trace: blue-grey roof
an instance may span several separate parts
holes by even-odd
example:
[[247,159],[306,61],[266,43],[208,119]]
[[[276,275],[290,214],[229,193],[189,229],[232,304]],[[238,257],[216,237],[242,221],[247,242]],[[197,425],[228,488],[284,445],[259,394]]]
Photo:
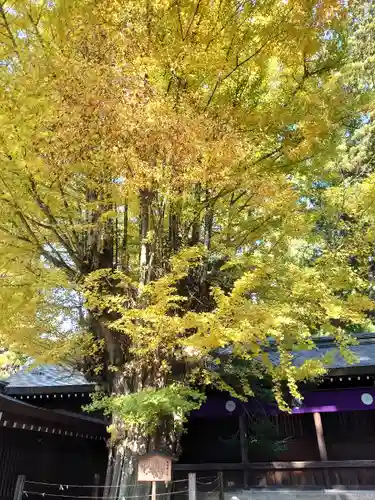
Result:
[[[87,380],[83,374],[69,367],[60,365],[42,365],[33,368],[27,367],[10,376],[6,381],[5,394],[13,395],[29,393],[60,392],[90,392],[94,389],[94,385]],[[299,366],[306,360],[321,358],[327,354],[333,355],[333,361],[328,367],[333,374],[336,371],[345,370],[360,369],[370,371],[375,373],[375,333],[363,333],[356,336],[359,345],[354,345],[350,349],[357,359],[355,363],[351,365],[347,363],[339,353],[337,347],[332,339],[328,338],[318,338],[316,341],[316,349],[297,351],[293,353],[295,366]],[[276,365],[278,361],[278,353],[271,349],[269,353],[272,360]],[[221,355],[229,355],[232,350],[228,347],[219,351]]]
[[355,363],[350,364],[341,356],[336,347],[330,347],[318,348],[311,350],[295,352],[293,355],[294,357],[294,362],[296,366],[301,366],[305,361],[310,360],[319,359],[327,355],[333,356],[333,360],[328,364],[327,368],[332,369],[355,367],[375,366],[375,344],[368,345],[363,345],[351,346],[350,350],[356,358]]
[[25,367],[16,373],[12,375],[6,380],[7,384],[4,392],[7,394],[13,394],[29,392],[31,390],[34,392],[44,392],[43,389],[51,391],[64,392],[64,389],[71,390],[74,388],[84,390],[88,390],[92,389],[93,385],[89,383],[83,374],[67,366],[55,365],[41,365],[33,368]]
[[327,367],[331,370],[365,367],[375,367],[375,334],[371,333],[362,333],[355,336],[358,343],[357,345],[352,345],[349,349],[356,359],[353,364],[349,364],[340,354],[337,346],[332,338],[322,338],[316,340],[316,347],[311,350],[307,350],[297,351],[293,353],[295,366],[301,366],[303,362],[309,360],[320,359],[327,355],[331,358]]
[[[337,345],[332,338],[324,337],[315,339],[315,348],[310,350],[299,350],[292,351],[295,366],[301,366],[305,361],[324,358],[322,357],[329,355],[331,359],[327,367],[330,371],[359,369],[367,367],[369,371],[375,371],[375,333],[360,333],[362,334],[353,335],[356,339],[358,345],[354,345],[349,348],[352,353],[356,358],[354,364],[349,364],[340,354]],[[271,360],[274,364],[278,364],[279,356],[275,346],[271,342],[271,347],[267,350]],[[219,350],[218,354],[223,356],[232,354],[232,348],[229,346]]]

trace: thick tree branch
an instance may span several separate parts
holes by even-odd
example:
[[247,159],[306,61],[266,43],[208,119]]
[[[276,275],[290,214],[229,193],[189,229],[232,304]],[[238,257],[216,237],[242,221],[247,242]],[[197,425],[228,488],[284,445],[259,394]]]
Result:
[[23,235],[13,233],[10,229],[6,228],[6,226],[2,225],[0,225],[0,231],[1,231],[7,234],[17,240],[24,241],[22,242],[28,243],[32,243],[31,239],[26,237],[27,236],[21,236]]
[[128,202],[126,199],[124,203],[123,224],[123,229],[121,249],[121,259],[122,269],[127,270],[128,268],[128,261],[129,257],[128,250]]
[[142,190],[140,194],[140,223],[139,227],[140,245],[139,265],[140,267],[140,283],[145,285],[147,278],[147,267],[149,262],[150,256],[150,251],[149,244],[146,239],[149,231],[150,217],[150,209],[151,193],[147,190]]
[[0,6],[0,17],[2,18],[4,25],[5,28],[9,38],[10,38],[13,48],[17,56],[19,58],[19,54],[17,45],[16,40],[12,32],[6,16],[4,8],[5,4],[5,2],[3,2]]
[[185,40],[188,36],[190,30],[193,24],[195,18],[199,10],[199,5],[200,7],[201,0],[198,0],[196,4],[195,9],[188,26],[187,28],[183,39]]
[[[67,252],[69,256],[77,267],[80,269],[82,266],[82,262],[79,258],[77,254],[77,250],[67,234],[63,237],[58,230],[59,224],[57,220],[53,214],[49,206],[43,201],[38,192],[35,179],[29,174],[30,192],[34,200],[37,204],[40,209],[46,216],[50,223],[46,228],[50,230],[56,237],[59,242]],[[39,221],[38,224],[42,225],[43,223]]]
[[223,76],[219,75],[205,107],[205,111],[208,108],[217,90],[222,83],[231,76],[232,76],[234,72],[247,63],[256,56],[267,46],[270,41],[272,37],[267,40],[255,51],[240,61],[227,73]]
[[81,242],[79,236],[74,227],[75,225],[73,220],[70,214],[70,209],[65,192],[62,185],[60,180],[58,180],[58,187],[60,192],[64,207],[66,209],[66,213],[70,224],[73,236],[78,249]]
[[[71,268],[63,257],[51,243],[42,236],[42,241],[38,238],[29,222],[27,217],[22,210],[4,177],[0,175],[0,179],[4,186],[7,190],[12,199],[13,203],[12,203],[15,213],[21,221],[26,231],[30,237],[30,241],[34,244],[40,255],[42,255],[55,266],[65,270],[71,277],[76,275],[75,270]],[[50,248],[49,253],[46,249],[46,246]],[[25,239],[22,235],[21,240]]]
[[27,11],[27,16],[33,27],[35,35],[39,42],[42,47],[44,48],[44,42],[38,27],[38,21],[35,21],[29,11]]

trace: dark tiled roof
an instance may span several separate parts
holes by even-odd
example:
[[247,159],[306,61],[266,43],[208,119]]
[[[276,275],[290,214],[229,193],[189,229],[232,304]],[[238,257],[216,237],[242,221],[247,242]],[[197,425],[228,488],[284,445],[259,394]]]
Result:
[[[375,371],[375,333],[362,333],[356,335],[358,345],[351,346],[350,350],[356,358],[354,364],[349,364],[340,354],[336,344],[332,338],[319,338],[315,340],[316,348],[309,350],[302,350],[293,352],[295,366],[301,366],[305,361],[315,359],[320,359],[327,355],[334,358],[327,366],[331,371],[373,367]],[[270,355],[274,362],[277,363],[278,356],[276,352],[272,352]]]
[[[32,393],[77,392],[90,392],[94,389],[94,385],[87,381],[83,374],[66,366],[56,365],[43,365],[33,368],[24,368],[7,379],[4,393],[10,395],[18,395]],[[316,338],[316,349],[298,351],[294,352],[294,363],[299,367],[304,361],[321,358],[327,354],[333,354],[333,361],[328,367],[332,374],[356,370],[375,372],[375,333],[362,333],[355,336],[359,344],[350,347],[351,352],[357,357],[355,364],[349,365],[339,353],[333,338]],[[271,349],[270,356],[274,363],[278,363],[278,354]],[[231,348],[220,349],[220,355],[230,354]]]
[[6,380],[7,384],[4,392],[7,394],[23,394],[31,392],[35,393],[52,392],[64,392],[68,391],[85,392],[90,391],[94,388],[81,373],[66,366],[54,365],[43,365],[32,368],[24,368],[15,374],[11,376]]
[[[362,333],[353,335],[357,341],[357,345],[350,346],[350,350],[356,358],[354,363],[350,364],[340,355],[338,347],[333,338],[325,337],[315,339],[315,348],[308,350],[293,351],[294,363],[296,366],[300,366],[306,361],[316,359],[320,359],[327,355],[334,359],[327,367],[332,375],[344,373],[350,371],[359,371],[371,373],[375,372],[375,333]],[[271,345],[267,350],[271,360],[274,364],[278,364],[279,356],[275,347],[273,347],[271,341]],[[232,354],[232,348],[229,346],[218,350],[218,356],[226,356]]]
[[[106,423],[97,419],[93,419],[84,415],[46,409],[40,408],[14,399],[14,398],[4,395],[0,395],[0,420],[3,424],[4,420],[21,423],[30,422],[35,425],[43,426],[47,424],[51,431],[53,426],[65,428],[71,431],[87,433],[91,435],[100,435],[104,437],[106,434]],[[18,425],[19,429],[22,426]]]

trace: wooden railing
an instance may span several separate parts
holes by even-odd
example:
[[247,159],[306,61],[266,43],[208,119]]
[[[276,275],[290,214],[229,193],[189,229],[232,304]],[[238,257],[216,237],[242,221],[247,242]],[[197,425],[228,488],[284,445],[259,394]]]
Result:
[[334,488],[338,487],[353,488],[362,488],[375,487],[375,460],[356,460],[354,461],[314,461],[251,463],[217,463],[195,464],[175,464],[173,468],[175,478],[183,478],[189,472],[196,472],[198,476],[215,476],[219,471],[223,473],[225,489],[234,489],[247,487],[252,488],[268,488],[272,487],[283,488]]

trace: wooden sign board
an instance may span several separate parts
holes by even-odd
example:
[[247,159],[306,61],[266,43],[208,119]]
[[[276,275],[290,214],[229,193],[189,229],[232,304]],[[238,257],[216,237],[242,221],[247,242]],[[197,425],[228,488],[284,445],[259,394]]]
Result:
[[171,458],[163,455],[155,454],[150,455],[146,455],[139,458],[138,463],[138,481],[165,482],[171,481],[171,462],[172,462]]

